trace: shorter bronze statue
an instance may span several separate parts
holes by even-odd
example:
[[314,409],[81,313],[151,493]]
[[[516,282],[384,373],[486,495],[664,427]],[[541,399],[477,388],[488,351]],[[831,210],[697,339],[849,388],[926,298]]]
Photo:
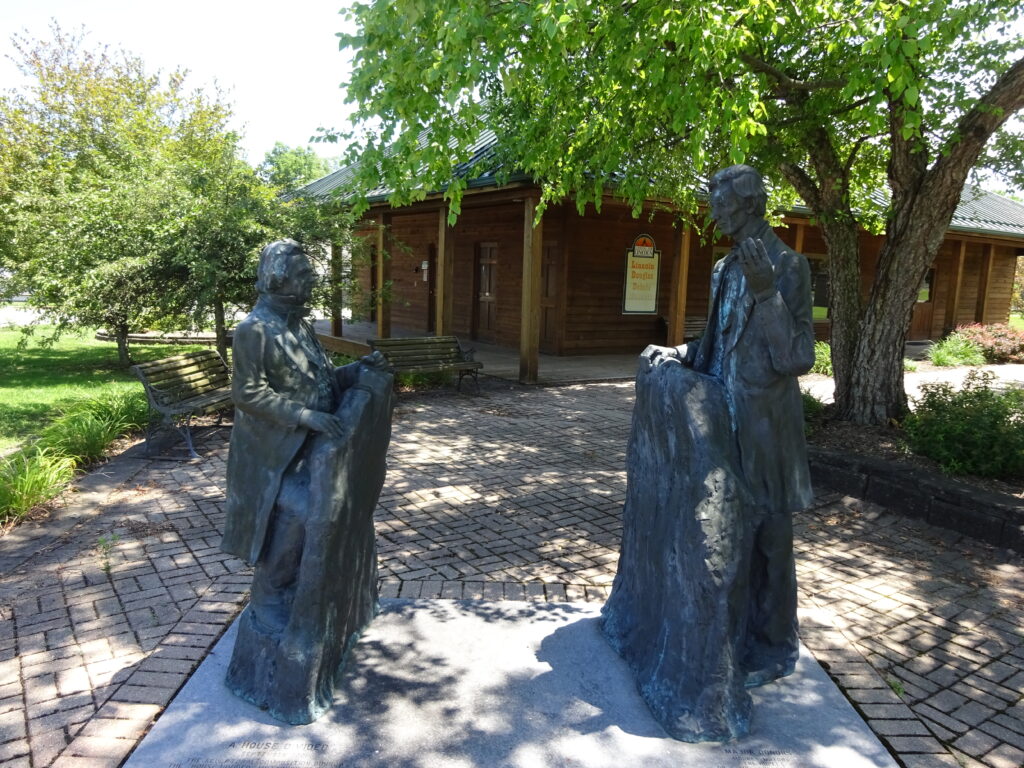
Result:
[[394,384],[383,357],[376,352],[346,366],[334,367],[306,316],[316,274],[299,243],[282,239],[266,246],[260,254],[257,288],[260,296],[253,310],[236,328],[233,340],[233,396],[236,410],[227,468],[227,516],[222,549],[255,565],[250,601],[241,618],[226,683],[234,693],[289,723],[309,723],[327,710],[346,654],[377,610],[377,569],[373,511],[384,480]]
[[720,231],[734,240],[734,248],[714,266],[708,323],[703,338],[677,348],[650,346],[642,354],[629,452],[623,540],[618,572],[602,616],[605,635],[632,668],[642,695],[670,735],[686,741],[725,740],[747,733],[751,704],[746,690],[792,673],[799,653],[796,580],[792,541],[792,513],[809,505],[812,497],[797,376],[808,371],[814,360],[810,273],[806,259],[785,245],[764,220],[767,198],[759,172],[740,164],[716,173],[710,184],[711,213]]

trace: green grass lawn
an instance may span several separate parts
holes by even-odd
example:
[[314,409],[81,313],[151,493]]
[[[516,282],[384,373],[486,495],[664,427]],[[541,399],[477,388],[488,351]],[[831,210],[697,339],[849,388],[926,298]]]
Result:
[[[94,340],[94,331],[77,334],[66,334],[51,347],[43,347],[31,339],[26,349],[17,349],[22,336],[20,329],[0,328],[0,455],[6,453],[43,428],[64,408],[77,401],[95,398],[107,393],[136,389],[141,392],[141,385],[129,371],[119,365],[116,344]],[[167,345],[137,345],[131,349],[135,362],[154,360],[199,347],[183,347]]]
[[1009,320],[1009,325],[1013,328],[1020,330],[1024,330],[1024,315],[1020,314],[1011,314]]

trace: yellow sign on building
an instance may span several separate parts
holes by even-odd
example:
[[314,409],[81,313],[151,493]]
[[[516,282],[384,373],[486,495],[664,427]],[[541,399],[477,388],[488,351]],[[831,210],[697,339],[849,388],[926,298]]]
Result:
[[637,237],[631,247],[626,253],[625,276],[623,306],[623,314],[656,314],[660,264],[660,251],[656,250],[655,243],[651,236],[644,234]]

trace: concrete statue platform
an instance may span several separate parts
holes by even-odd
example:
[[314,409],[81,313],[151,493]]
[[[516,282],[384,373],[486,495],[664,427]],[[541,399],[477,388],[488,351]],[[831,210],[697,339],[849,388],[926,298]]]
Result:
[[371,624],[355,648],[332,709],[318,721],[306,726],[286,726],[229,693],[223,681],[235,638],[235,625],[228,630],[125,764],[126,768],[499,768],[608,768],[694,765],[704,768],[894,768],[897,764],[805,648],[793,676],[754,691],[754,712],[750,737],[734,743],[684,744],[666,736],[640,699],[628,670],[597,629],[600,606],[594,604],[411,600],[382,600],[382,613]]

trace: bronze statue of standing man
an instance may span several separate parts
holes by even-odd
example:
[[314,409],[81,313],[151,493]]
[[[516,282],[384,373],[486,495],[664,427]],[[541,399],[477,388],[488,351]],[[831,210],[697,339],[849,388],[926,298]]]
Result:
[[710,183],[710,211],[720,231],[734,240],[731,252],[714,266],[707,326],[702,338],[677,348],[649,346],[641,357],[627,464],[627,492],[619,567],[601,622],[606,638],[632,668],[639,690],[656,718],[673,737],[688,741],[727,740],[744,735],[749,727],[752,701],[745,690],[793,673],[799,652],[792,513],[809,505],[812,497],[797,376],[809,370],[814,360],[810,274],[806,259],[786,246],[772,231],[765,218],[767,196],[759,172],[739,164],[716,173]]
[[722,380],[730,406],[743,475],[756,505],[747,629],[742,661],[748,687],[764,684],[792,672],[799,653],[796,581],[792,539],[792,513],[810,505],[812,496],[804,433],[803,408],[797,378],[814,364],[814,338],[809,267],[806,258],[785,245],[764,219],[767,197],[760,174],[752,166],[736,165],[715,173],[710,185],[711,214],[719,230],[733,240],[734,248],[714,267],[709,322],[702,338],[679,349],[686,364]]
[[259,259],[256,306],[234,331],[232,388],[236,411],[227,468],[226,521],[222,549],[255,565],[250,601],[242,616],[226,683],[236,694],[290,723],[311,722],[330,705],[334,683],[347,650],[377,610],[375,547],[372,514],[383,481],[385,456],[390,434],[392,380],[379,351],[342,367],[334,367],[306,316],[316,277],[303,248],[293,240],[279,240],[264,247]]

